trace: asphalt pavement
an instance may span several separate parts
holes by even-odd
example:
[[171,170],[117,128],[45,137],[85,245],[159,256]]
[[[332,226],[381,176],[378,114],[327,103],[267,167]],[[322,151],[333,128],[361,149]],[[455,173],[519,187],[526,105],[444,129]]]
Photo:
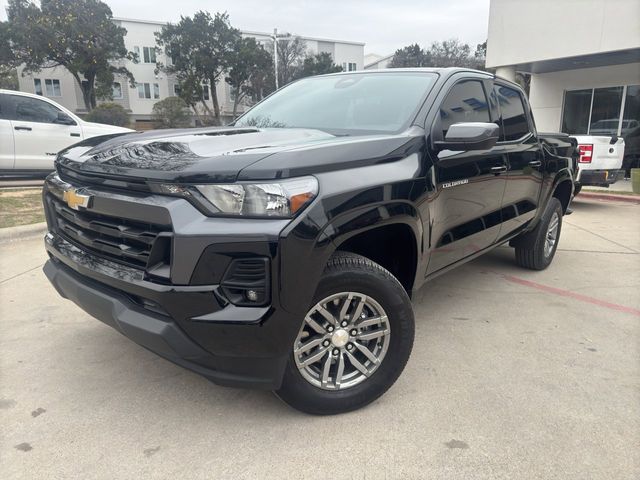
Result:
[[500,248],[427,284],[414,299],[417,329],[413,355],[396,385],[377,402],[359,411],[332,417],[311,417],[292,410],[269,393],[219,387],[148,352],[59,297],[40,272],[46,256],[40,238],[0,245],[0,470],[4,479],[132,479],[136,478],[197,479],[519,479],[640,479],[640,205],[577,198],[573,215],[566,217],[556,258],[545,272],[532,272],[516,267],[511,248]]

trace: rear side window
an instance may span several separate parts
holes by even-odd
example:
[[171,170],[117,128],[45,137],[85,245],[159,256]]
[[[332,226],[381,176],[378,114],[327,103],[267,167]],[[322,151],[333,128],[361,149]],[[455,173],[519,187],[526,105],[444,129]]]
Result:
[[10,100],[11,100],[12,96],[4,94],[0,94],[0,119],[10,120],[14,120],[15,108],[13,104]]
[[468,122],[490,122],[489,110],[485,93],[481,81],[469,80],[460,82],[453,86],[440,106],[440,122],[443,138],[446,134],[450,126],[455,123]]
[[494,86],[494,92],[500,107],[502,122],[502,127],[501,140],[506,141],[518,140],[530,132],[528,121],[526,116],[523,101],[520,92],[512,88],[500,85]]

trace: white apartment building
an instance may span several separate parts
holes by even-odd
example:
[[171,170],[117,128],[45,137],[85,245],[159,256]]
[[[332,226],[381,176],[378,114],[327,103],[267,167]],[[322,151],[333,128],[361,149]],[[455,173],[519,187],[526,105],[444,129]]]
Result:
[[491,0],[490,9],[486,66],[495,69],[497,75],[514,80],[517,71],[531,73],[530,100],[539,131],[561,131],[572,134],[614,134],[625,137],[625,157],[640,158],[640,0]]
[[[134,128],[143,129],[152,128],[151,117],[153,105],[160,100],[176,94],[176,81],[172,76],[162,72],[155,74],[157,60],[167,65],[168,60],[164,54],[156,53],[154,49],[156,45],[155,35],[165,23],[152,21],[115,18],[114,22],[128,31],[124,39],[126,48],[137,53],[140,61],[135,63],[126,60],[119,63],[133,73],[137,85],[132,89],[126,77],[116,78],[113,88],[113,101],[122,105],[131,115]],[[24,76],[19,68],[19,87],[21,91],[42,95],[52,99],[74,112],[81,114],[86,113],[81,90],[71,75],[63,68],[59,67]],[[309,54],[315,54],[325,52],[330,53],[335,63],[342,66],[345,71],[361,70],[364,66],[364,43],[300,36],[305,41]],[[233,100],[229,85],[223,80],[216,85],[217,93],[223,119],[230,122],[233,109]],[[270,33],[247,31],[242,31],[243,37],[254,37],[260,43],[265,44],[271,41]],[[212,98],[205,89],[205,100],[213,110]],[[242,112],[247,106],[241,105],[238,112]]]

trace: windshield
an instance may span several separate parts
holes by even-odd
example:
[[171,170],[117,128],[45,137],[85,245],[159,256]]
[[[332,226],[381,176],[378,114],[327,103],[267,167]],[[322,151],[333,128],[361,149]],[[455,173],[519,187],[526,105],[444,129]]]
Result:
[[408,126],[420,105],[422,100],[436,81],[437,74],[424,72],[384,72],[386,73],[336,75],[306,78],[293,83],[275,93],[243,115],[234,125],[244,126],[317,129],[339,134],[389,133],[400,131]]

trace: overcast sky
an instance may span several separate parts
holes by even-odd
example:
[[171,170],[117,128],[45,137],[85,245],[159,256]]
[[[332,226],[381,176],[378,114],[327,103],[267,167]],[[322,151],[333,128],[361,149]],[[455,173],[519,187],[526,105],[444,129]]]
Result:
[[[433,41],[455,38],[470,44],[474,50],[476,44],[486,40],[488,20],[489,0],[274,0],[181,0],[177,1],[155,0],[106,0],[116,17],[176,22],[180,15],[188,16],[199,10],[218,11],[228,11],[233,27],[245,30],[272,31],[275,26],[281,31],[307,36],[366,42],[365,53],[391,54],[398,48],[416,42],[423,46],[428,45]],[[8,1],[0,0],[0,18],[6,19],[5,8]]]

